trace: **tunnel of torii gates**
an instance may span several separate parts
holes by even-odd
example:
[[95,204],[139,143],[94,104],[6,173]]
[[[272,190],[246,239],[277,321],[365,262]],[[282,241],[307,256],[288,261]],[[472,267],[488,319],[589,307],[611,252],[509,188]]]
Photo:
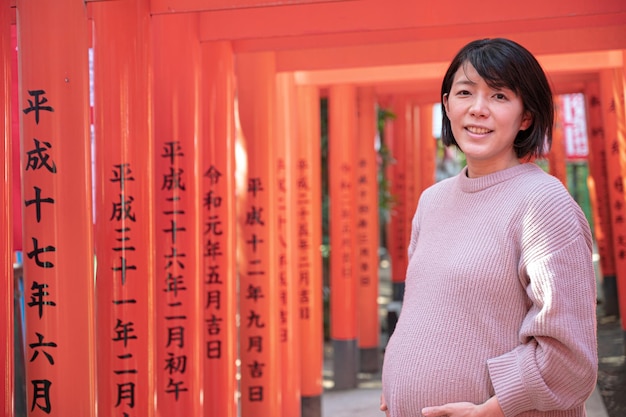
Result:
[[[523,1],[504,4],[500,0],[438,2],[361,0],[357,1],[181,0],[0,0],[3,180],[0,184],[0,265],[5,279],[0,287],[3,387],[0,397],[3,416],[14,416],[14,392],[25,391],[28,416],[203,416],[284,417],[321,415],[323,364],[321,218],[320,98],[328,98],[330,229],[330,331],[335,389],[351,388],[357,385],[357,371],[378,371],[381,357],[378,293],[379,221],[377,211],[376,107],[390,109],[397,117],[386,125],[385,138],[396,161],[388,171],[396,204],[388,231],[394,289],[403,283],[411,216],[421,191],[435,181],[435,142],[432,132],[433,103],[439,102],[439,84],[449,60],[463,44],[478,37],[504,36],[518,41],[534,52],[548,73],[556,94],[584,93],[587,118],[589,188],[607,305],[626,315],[626,208],[623,181],[626,171],[626,114],[624,108],[626,33],[626,3],[622,0]],[[564,123],[558,122],[549,161],[549,171],[565,183]],[[25,380],[14,384],[14,357],[23,356]],[[14,307],[14,292],[23,292],[23,307]],[[23,289],[14,287],[15,270],[23,279]],[[21,308],[25,323],[13,324]],[[16,262],[16,253],[23,253],[23,265]]]

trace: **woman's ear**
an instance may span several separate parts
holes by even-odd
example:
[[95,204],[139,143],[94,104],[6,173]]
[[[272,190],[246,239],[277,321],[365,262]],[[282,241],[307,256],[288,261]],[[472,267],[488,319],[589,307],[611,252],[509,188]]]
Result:
[[533,121],[533,117],[531,113],[527,110],[525,110],[523,115],[520,127],[520,131],[523,131],[527,129],[532,125]]
[[444,93],[442,97],[442,101],[444,109],[446,113],[450,113],[448,111],[448,97],[449,97],[448,93]]

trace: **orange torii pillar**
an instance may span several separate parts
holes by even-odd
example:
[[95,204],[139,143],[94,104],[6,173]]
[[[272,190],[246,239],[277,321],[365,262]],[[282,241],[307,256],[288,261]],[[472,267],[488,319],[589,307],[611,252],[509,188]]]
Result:
[[198,40],[198,16],[194,14],[172,14],[152,17],[154,54],[154,131],[155,197],[155,238],[158,243],[155,253],[156,327],[156,382],[157,416],[198,416],[202,414],[202,328],[202,298],[203,283],[201,241],[202,231],[200,186],[202,179],[201,165],[202,144],[199,138],[199,110],[200,48]]
[[330,208],[329,212],[330,236],[330,333],[333,349],[333,363],[334,385],[336,389],[349,389],[357,386],[358,359],[357,332],[357,291],[355,265],[355,197],[356,161],[355,154],[357,128],[356,87],[348,85],[334,85],[329,88],[329,109],[328,160]]
[[412,102],[409,111],[410,116],[407,122],[407,128],[406,133],[407,137],[405,154],[411,158],[406,164],[406,206],[405,210],[408,222],[406,226],[407,240],[404,250],[406,253],[411,231],[411,222],[419,201],[422,192],[435,183],[437,143],[432,131],[433,127],[433,104],[424,104],[419,99]]
[[300,392],[300,358],[297,308],[297,297],[298,293],[296,247],[297,238],[296,229],[297,225],[296,198],[296,148],[298,139],[297,128],[296,88],[293,73],[279,73],[276,77],[277,94],[276,109],[277,122],[274,144],[276,151],[274,166],[276,170],[275,184],[277,192],[277,235],[280,320],[279,318],[281,367],[281,402],[282,416],[299,417],[301,413]]
[[0,159],[4,161],[0,183],[0,197],[4,203],[0,208],[0,262],[0,277],[5,277],[0,285],[0,302],[2,306],[2,312],[0,316],[0,336],[4,341],[0,347],[0,373],[3,377],[3,388],[0,394],[0,414],[5,417],[12,417],[14,412],[13,396],[14,392],[14,307],[14,291],[12,209],[13,192],[12,173],[12,107],[11,103],[12,95],[11,89],[12,79],[11,22],[9,0],[1,0],[0,5],[0,57],[1,61],[0,70],[0,97],[3,101],[0,128],[3,136],[0,145]]
[[419,119],[419,128],[415,130],[419,132],[418,149],[418,168],[419,174],[416,172],[416,194],[414,195],[413,212],[410,212],[412,217],[422,192],[435,183],[437,142],[433,135],[433,104],[423,104],[416,107],[419,116],[414,114],[414,119]]
[[413,103],[411,116],[412,128],[412,139],[410,143],[414,148],[413,152],[411,152],[413,156],[412,165],[414,166],[411,178],[413,183],[410,203],[407,209],[409,213],[414,213],[417,206],[417,203],[423,189],[423,180],[424,160],[427,158],[424,154],[422,148],[423,144],[426,140],[424,139],[422,123],[422,108],[418,103]]
[[24,265],[26,313],[26,361],[27,408],[29,416],[95,416],[94,279],[93,265],[91,173],[89,135],[88,23],[83,0],[43,0],[35,3],[28,0],[16,0],[20,72],[20,114],[22,161],[22,184],[24,204]]
[[302,417],[321,417],[321,398],[323,391],[322,379],[323,369],[323,297],[321,245],[322,241],[321,214],[321,191],[320,100],[318,87],[313,86],[297,86],[297,98],[298,120],[297,124],[298,140],[295,140],[297,156],[296,187],[297,239],[296,246],[299,324],[300,338],[301,399]]
[[605,132],[599,82],[593,81],[587,84],[584,92],[586,104],[587,122],[587,134],[589,145],[588,161],[590,174],[587,181],[592,209],[595,239],[597,243],[600,260],[600,267],[602,275],[601,284],[603,295],[603,302],[602,307],[606,316],[618,316],[618,308],[615,257],[615,253],[613,249],[613,232],[612,228],[607,165],[607,150],[605,140]]
[[210,42],[201,44],[202,62],[202,102],[203,136],[202,219],[204,224],[202,239],[203,263],[203,287],[202,294],[204,326],[203,334],[204,392],[203,399],[204,417],[237,417],[237,377],[236,373],[237,349],[237,327],[235,318],[237,313],[236,292],[237,285],[235,191],[235,131],[234,108],[235,84],[233,51],[229,42]]
[[[601,102],[605,131],[605,144],[607,152],[606,159],[608,178],[614,249],[617,280],[619,311],[621,317],[626,317],[626,191],[624,181],[626,177],[626,167],[624,163],[626,152],[626,141],[624,104],[623,73],[621,69],[601,70],[600,75],[600,88]],[[622,320],[622,328],[626,336],[626,320]]]
[[[391,187],[391,193],[394,199],[391,217],[388,227],[388,248],[391,261],[392,276],[393,302],[401,302],[403,298],[405,275],[408,262],[407,255],[407,249],[410,237],[410,227],[412,216],[409,206],[413,208],[412,195],[407,194],[407,187],[413,183],[412,179],[407,173],[409,165],[413,165],[413,156],[414,148],[413,144],[412,107],[407,97],[398,96],[393,100],[392,110],[396,118],[389,123],[386,136],[391,154],[395,161],[388,169],[388,176]],[[389,311],[399,313],[399,309],[390,304]],[[389,328],[389,334],[393,333],[393,328]]]
[[277,171],[275,166],[276,156],[275,130],[276,85],[275,54],[267,52],[237,55],[236,68],[239,111],[242,132],[247,152],[247,167],[244,209],[240,219],[241,233],[240,245],[242,256],[240,263],[240,338],[242,417],[281,416],[280,390],[281,364],[280,358],[279,295],[277,232],[278,228],[276,179]]
[[555,95],[554,98],[555,125],[553,126],[552,143],[548,154],[549,168],[550,174],[558,178],[565,187],[568,188],[566,161],[566,153],[565,138],[563,124],[564,122],[562,112],[562,97],[559,95]]
[[[410,236],[410,229],[411,220],[417,204],[416,196],[422,184],[416,180],[419,171],[421,175],[420,134],[419,121],[419,114],[416,114],[416,109],[415,98],[409,96],[400,98],[400,105],[405,107],[402,111],[404,118],[405,116],[403,133],[405,136],[405,142],[402,146],[404,151],[395,157],[396,161],[400,159],[405,159],[402,163],[404,170],[402,174],[403,181],[403,188],[399,195],[402,200],[401,207],[405,223],[401,235],[406,236],[407,241],[404,245],[400,244],[397,249],[403,249],[403,275],[405,275],[408,264],[407,249]],[[402,286],[402,294],[404,294],[404,282],[407,277],[404,276]]]
[[356,152],[356,245],[356,255],[355,266],[358,289],[358,337],[360,362],[359,371],[376,373],[380,367],[380,335],[378,298],[379,282],[378,272],[379,258],[379,230],[377,158],[375,143],[377,132],[376,98],[373,87],[363,87],[358,90],[358,144]]
[[[11,89],[12,133],[12,159],[13,195],[12,207],[13,213],[13,246],[15,251],[23,251],[22,223],[22,201],[20,155],[20,140],[19,117],[20,110],[18,103],[18,62],[17,39],[17,29],[15,23],[15,9],[13,9],[12,16],[11,36],[12,70]],[[16,394],[23,388],[15,386]],[[17,403],[15,412],[18,412]],[[16,356],[21,354],[16,352]]]
[[154,302],[154,258],[153,209],[154,183],[152,158],[153,150],[153,125],[151,95],[147,93],[152,90],[152,67],[149,0],[123,0],[114,2],[97,2],[91,4],[94,23],[94,104],[96,170],[95,177],[95,245],[97,262],[96,285],[97,310],[96,317],[98,397],[98,416],[155,417],[154,397],[155,393],[154,369],[155,341]]

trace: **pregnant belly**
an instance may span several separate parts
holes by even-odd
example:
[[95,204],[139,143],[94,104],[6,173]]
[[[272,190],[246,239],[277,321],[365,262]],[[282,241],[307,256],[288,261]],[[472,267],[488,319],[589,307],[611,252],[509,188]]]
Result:
[[[468,354],[470,348],[466,341],[449,339],[442,341],[441,337],[430,339],[405,337],[395,332],[386,349],[383,367],[383,392],[391,413],[391,417],[412,417],[421,416],[421,409],[428,406],[435,406],[453,402],[467,401],[474,403],[482,403],[494,394],[487,371],[486,358],[475,354]],[[432,342],[422,342],[429,339]]]

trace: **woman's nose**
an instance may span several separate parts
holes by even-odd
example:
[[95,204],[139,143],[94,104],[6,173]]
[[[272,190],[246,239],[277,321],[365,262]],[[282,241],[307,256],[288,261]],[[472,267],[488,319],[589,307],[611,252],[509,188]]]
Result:
[[471,104],[470,110],[470,114],[476,117],[484,117],[488,115],[489,111],[486,98],[476,95],[473,100]]

